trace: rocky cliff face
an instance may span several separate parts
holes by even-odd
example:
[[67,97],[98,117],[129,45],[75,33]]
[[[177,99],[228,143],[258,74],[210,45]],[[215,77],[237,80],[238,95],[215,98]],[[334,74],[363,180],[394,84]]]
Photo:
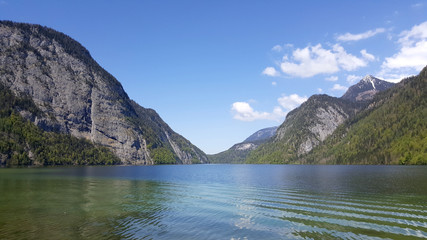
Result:
[[312,151],[301,159],[300,162],[306,164],[317,163],[338,164],[427,164],[427,120],[427,67],[421,71],[419,75],[404,79],[394,86],[376,95],[369,105],[353,118],[343,124],[320,146]]
[[381,80],[370,75],[367,75],[355,85],[351,86],[341,98],[355,102],[366,101],[372,100],[375,94],[379,92],[383,91],[393,86],[395,84],[385,81]]
[[326,139],[326,137],[333,133],[336,128],[347,119],[355,114],[358,110],[358,104],[345,100],[325,95],[314,95],[299,107],[290,112],[281,126],[277,130],[276,135],[271,140],[266,143],[261,145],[255,150],[250,153],[246,161],[249,163],[293,163],[297,161],[301,155],[306,154]]
[[268,142],[260,146],[255,150],[251,152],[247,159],[247,163],[293,163],[299,161],[301,156],[305,155],[320,144],[348,119],[366,107],[369,107],[369,102],[373,99],[376,94],[392,87],[394,84],[376,78],[368,75],[355,85],[351,86],[345,94],[340,98],[331,97],[326,95],[315,95],[311,97],[299,107],[290,112],[283,123],[277,130],[276,135]]
[[292,144],[296,151],[297,155],[301,155],[308,152],[324,140],[341,124],[347,119],[355,114],[358,110],[357,106],[347,101],[325,95],[315,95],[310,98],[298,108],[289,113],[284,123],[278,129],[273,141],[276,142],[283,141],[287,144]]
[[121,159],[123,164],[152,164],[156,161],[151,156],[152,149],[163,148],[171,152],[179,163],[190,163],[194,158],[202,162],[208,161],[206,155],[186,140],[171,130],[160,118],[154,110],[143,108],[131,101],[118,81],[95,62],[91,57],[88,51],[77,42],[65,35],[48,28],[37,25],[15,23],[3,20],[0,24],[0,81],[17,95],[26,95],[31,97],[39,109],[46,113],[44,117],[37,117],[25,112],[20,113],[43,129],[49,131],[58,131],[70,134],[79,138],[84,138],[108,147]]

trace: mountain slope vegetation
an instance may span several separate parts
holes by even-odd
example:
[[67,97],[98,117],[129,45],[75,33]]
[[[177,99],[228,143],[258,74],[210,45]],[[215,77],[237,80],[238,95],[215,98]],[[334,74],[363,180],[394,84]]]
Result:
[[175,163],[179,164],[206,163],[208,158],[203,152],[169,127],[154,110],[141,107],[129,98],[119,81],[101,67],[81,44],[64,34],[40,25],[0,21],[0,82],[16,96],[26,95],[43,115],[36,116],[32,113],[18,109],[14,110],[23,118],[32,122],[42,130],[70,135],[105,147],[112,151],[120,160],[122,164],[144,165],[151,164]]
[[299,107],[290,112],[287,116],[286,119],[278,129],[276,133],[267,143],[263,144],[249,154],[246,163],[263,163],[286,164],[295,162],[300,156],[305,154],[315,147],[337,128],[344,121],[355,114],[360,108],[360,104],[337,98],[326,95],[315,95],[311,97]]
[[253,134],[246,139],[242,142],[234,145],[229,149],[225,151],[216,154],[208,155],[210,163],[227,163],[240,164],[244,163],[248,155],[260,145],[268,141],[275,133],[278,127],[265,128],[258,131]]
[[320,146],[301,160],[301,163],[355,164],[427,164],[427,70],[425,67],[418,76],[411,77],[403,80],[394,87],[375,96],[374,100],[369,107],[342,125]]
[[339,99],[325,95],[313,96],[298,108],[289,113],[285,121],[279,128],[275,137],[249,154],[246,163],[312,164],[427,164],[427,80],[426,68],[417,76],[406,79],[395,85],[384,82],[371,76],[366,77],[349,89],[343,97]]
[[104,165],[119,164],[120,160],[109,150],[106,147],[94,144],[84,139],[79,139],[70,135],[53,132],[46,132],[36,126],[30,121],[23,118],[17,111],[23,111],[31,113],[40,117],[43,113],[39,110],[31,99],[25,96],[19,97],[15,96],[10,90],[6,88],[0,82],[0,165],[12,166],[35,165]]

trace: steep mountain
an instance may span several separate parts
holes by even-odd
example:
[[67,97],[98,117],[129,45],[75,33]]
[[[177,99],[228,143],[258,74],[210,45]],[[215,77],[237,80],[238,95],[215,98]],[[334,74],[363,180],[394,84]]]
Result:
[[300,160],[301,163],[353,164],[427,164],[427,68],[424,68],[418,76],[407,78],[386,91],[380,93],[375,96],[369,107],[344,123],[321,145],[306,156]]
[[172,130],[159,116],[154,110],[141,107],[130,99],[119,82],[110,74],[97,64],[86,49],[77,42],[66,35],[49,28],[38,25],[0,21],[0,82],[16,96],[27,96],[43,114],[37,116],[31,112],[18,109],[19,114],[25,119],[29,120],[44,131],[63,133],[104,146],[112,151],[120,159],[122,164],[189,163],[198,162],[207,163],[207,158],[205,154],[187,140]]
[[259,145],[268,141],[275,133],[278,127],[271,127],[269,128],[261,129],[250,136],[242,142],[234,145],[229,149],[225,151],[212,155],[208,155],[209,161],[212,163],[243,163],[250,152],[256,149]]
[[12,166],[29,165],[100,165],[120,164],[120,160],[110,151],[105,147],[90,142],[85,139],[79,139],[68,134],[64,134],[52,132],[47,132],[42,130],[29,121],[24,119],[18,112],[29,112],[35,116],[40,117],[44,115],[36,106],[32,100],[26,96],[16,96],[8,89],[4,85],[0,83],[0,165]]
[[375,94],[379,92],[383,91],[393,86],[395,84],[382,80],[381,80],[370,75],[367,75],[355,85],[351,86],[341,98],[355,102],[358,101],[367,101],[372,100]]
[[315,95],[311,97],[299,107],[288,113],[286,119],[282,125],[278,128],[276,134],[267,143],[263,144],[249,154],[246,163],[291,163],[295,161],[302,155],[307,153],[326,139],[326,137],[333,133],[335,129],[347,119],[355,115],[361,109],[361,104],[356,103],[343,99],[327,96],[329,95]]

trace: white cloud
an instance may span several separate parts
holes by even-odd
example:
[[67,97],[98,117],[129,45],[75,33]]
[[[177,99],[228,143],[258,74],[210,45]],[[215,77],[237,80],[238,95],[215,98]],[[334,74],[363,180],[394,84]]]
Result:
[[294,50],[292,56],[294,61],[290,61],[284,58],[280,66],[283,72],[289,75],[306,78],[307,77],[311,77],[318,74],[329,74],[338,72],[340,70],[352,71],[358,68],[366,66],[370,59],[366,59],[366,57],[359,58],[346,52],[344,48],[338,44],[336,44],[330,49],[324,49],[320,43],[316,45]]
[[418,71],[427,65],[427,40],[423,40],[418,42],[412,46],[406,47],[402,47],[399,52],[391,57],[385,59],[383,63],[384,68],[392,69],[407,68],[411,68]]
[[353,75],[348,75],[346,79],[347,82],[351,85],[355,83],[357,81],[361,80],[362,78],[361,76]]
[[410,75],[416,74],[423,68],[427,65],[427,21],[417,25],[413,26],[411,30],[403,31],[400,35],[398,42],[400,44],[400,48],[399,52],[390,57],[385,58],[384,62],[382,64],[380,73],[378,75],[385,79],[397,81],[396,77],[404,77]]
[[427,39],[427,21],[417,25],[413,26],[411,30],[403,31],[400,35],[400,37],[398,41],[400,43],[404,46],[411,46],[413,45],[420,40],[423,40]]
[[279,76],[281,74],[273,67],[267,67],[263,70],[262,74],[273,77]]
[[266,112],[260,112],[256,111],[251,107],[249,103],[245,102],[236,102],[232,104],[232,109],[231,109],[234,114],[233,118],[238,120],[245,121],[252,121],[262,119],[268,119],[270,118],[270,114]]
[[[301,97],[296,94],[292,94],[288,96],[284,95],[276,100],[281,106],[275,106],[272,112],[260,112],[253,109],[248,102],[236,102],[232,104],[231,110],[233,114],[233,118],[237,120],[251,122],[249,121],[262,120],[269,120],[279,122],[283,121],[287,113],[297,107],[302,103],[308,99],[305,97]],[[286,111],[282,110],[285,109]]]
[[282,61],[287,61],[289,59],[287,55],[285,55],[282,57]]
[[421,3],[412,4],[411,7],[414,8],[421,8],[425,5],[424,4],[420,2]]
[[280,45],[279,44],[274,46],[273,46],[271,50],[277,52],[281,52],[286,48],[292,48],[293,46],[293,44],[287,43],[288,44]]
[[307,97],[303,97],[296,94],[292,94],[288,96],[286,95],[282,95],[282,97],[278,98],[278,101],[281,106],[289,111],[297,107],[301,104],[307,100]]
[[323,91],[323,89],[321,88],[316,89],[318,90],[318,93],[322,93]]
[[331,76],[324,79],[327,81],[332,81],[333,82],[338,80],[338,77],[336,76]]
[[334,84],[332,89],[330,90],[337,91],[346,91],[348,88],[339,84]]
[[385,29],[383,28],[378,28],[374,30],[371,30],[358,34],[344,33],[346,34],[340,35],[337,38],[338,41],[357,41],[369,38],[381,33],[385,32]]
[[277,82],[273,81],[271,84],[274,86],[278,85],[277,84]]
[[232,104],[232,106],[233,118],[237,120],[249,122],[257,120],[270,120],[279,122],[283,120],[287,113],[288,112],[283,112],[283,111],[280,107],[276,106],[271,113],[266,112],[262,112],[256,111],[251,107],[249,103],[245,102],[236,102]]
[[359,58],[350,54],[349,54],[345,51],[343,47],[336,43],[333,47],[338,63],[342,69],[349,71],[355,70],[356,69],[360,67],[363,67],[367,65],[367,61],[361,58]]
[[367,49],[364,49],[360,51],[360,52],[365,59],[369,61],[371,61],[375,60],[375,59],[374,55],[370,54],[365,50]]
[[276,45],[270,50],[274,51],[279,52],[283,50],[283,47],[279,45]]

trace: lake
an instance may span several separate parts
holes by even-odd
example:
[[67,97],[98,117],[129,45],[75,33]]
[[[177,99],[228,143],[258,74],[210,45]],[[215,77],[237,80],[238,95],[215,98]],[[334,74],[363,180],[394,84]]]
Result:
[[427,166],[330,166],[276,165],[166,165],[162,166],[130,166],[0,169],[0,239],[367,239],[427,239]]

